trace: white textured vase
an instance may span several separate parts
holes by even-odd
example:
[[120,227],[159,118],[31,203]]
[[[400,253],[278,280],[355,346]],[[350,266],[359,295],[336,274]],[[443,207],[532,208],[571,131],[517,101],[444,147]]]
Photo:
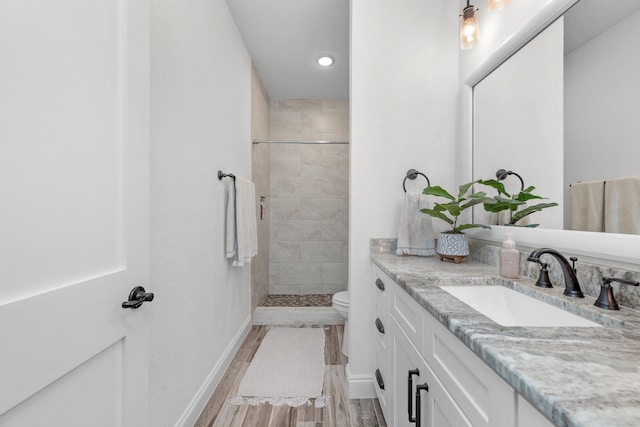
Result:
[[465,257],[469,255],[469,246],[467,236],[462,233],[440,233],[438,239],[436,251],[438,255],[456,257]]

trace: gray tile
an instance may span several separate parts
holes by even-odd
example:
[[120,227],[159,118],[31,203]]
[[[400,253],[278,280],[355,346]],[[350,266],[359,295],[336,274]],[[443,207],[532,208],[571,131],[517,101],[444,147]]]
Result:
[[348,218],[348,203],[346,199],[342,198],[311,198],[301,200],[300,213],[300,217],[306,219],[318,219],[325,220],[346,221]]
[[349,230],[348,226],[347,221],[328,220],[322,220],[322,240],[348,241],[348,234]]
[[341,178],[334,178],[326,175],[322,177],[321,184],[321,191],[322,197],[329,198],[347,198],[349,189],[349,182],[347,177]]
[[334,294],[341,291],[345,290],[344,286],[337,284],[318,284],[314,285],[302,285],[298,288],[301,295],[317,294]]
[[319,220],[278,220],[272,219],[271,224],[271,241],[303,241],[320,240],[322,233],[322,222]]
[[301,174],[302,162],[299,154],[282,154],[271,157],[270,169],[271,167],[271,178],[276,177],[299,177]]
[[348,277],[348,263],[322,263],[322,281],[323,285],[340,285],[343,289],[346,288]]
[[273,159],[281,155],[300,155],[300,150],[301,144],[272,143],[270,144],[271,150],[270,155],[272,160]]
[[269,291],[269,295],[300,295],[300,286],[296,284],[294,285],[272,284],[270,284]]
[[323,180],[322,178],[307,178],[301,179],[298,177],[272,177],[270,181],[270,193],[271,197],[293,198],[312,197],[319,194],[322,188]]
[[280,263],[279,268],[279,285],[321,285],[322,281],[321,268],[321,264],[317,263]]
[[275,263],[280,262],[296,262],[300,260],[300,251],[299,242],[288,242],[276,241],[272,243],[270,249],[270,260]]
[[349,107],[349,100],[342,100],[326,99],[322,101],[322,112],[340,112],[345,113],[345,115],[348,119]]
[[338,262],[342,261],[343,255],[343,242],[327,241],[307,241],[305,242],[300,242],[300,260],[303,262]]
[[271,285],[278,284],[279,270],[279,264],[277,263],[270,262],[269,265],[269,287],[271,287]]
[[300,199],[282,198],[269,198],[267,208],[270,217],[277,221],[292,219],[300,219]]

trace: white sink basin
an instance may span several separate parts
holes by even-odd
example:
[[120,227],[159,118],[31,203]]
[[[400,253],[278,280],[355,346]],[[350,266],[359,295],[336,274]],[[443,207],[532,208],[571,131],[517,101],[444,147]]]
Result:
[[578,327],[601,327],[601,325],[508,288],[501,286],[490,286],[476,285],[474,286],[441,286],[441,288],[477,311],[501,325],[506,326],[541,327],[559,327],[563,326]]

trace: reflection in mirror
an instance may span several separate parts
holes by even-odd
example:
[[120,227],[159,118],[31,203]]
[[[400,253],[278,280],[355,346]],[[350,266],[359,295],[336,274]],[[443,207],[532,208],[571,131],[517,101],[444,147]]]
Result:
[[[599,231],[640,234],[640,219],[637,213],[640,209],[640,145],[637,141],[640,130],[640,86],[634,81],[640,70],[640,62],[635,44],[640,30],[640,3],[636,0],[621,0],[611,7],[611,3],[597,0],[581,0],[564,15],[474,87],[473,168],[474,179],[494,178],[497,169],[503,168],[519,172],[526,184],[536,186],[535,193],[559,203],[559,207],[544,210],[531,215],[531,222],[540,223],[542,228]],[[498,220],[480,208],[474,211],[474,221],[496,224]],[[518,192],[520,182],[511,176],[503,182],[509,192]]]
[[[535,193],[552,201],[559,202],[562,198],[563,167],[562,132],[562,56],[562,20],[558,20],[520,50],[474,87],[474,136],[473,168],[474,179],[491,179],[496,177],[496,171],[502,168],[518,172],[526,186],[536,187]],[[531,215],[530,222],[542,224],[545,228],[562,228],[562,208],[554,207]],[[474,211],[474,221],[498,225],[498,219],[480,207]],[[502,181],[509,194],[520,192],[521,182],[512,175]],[[495,190],[488,189],[489,195],[495,195]]]

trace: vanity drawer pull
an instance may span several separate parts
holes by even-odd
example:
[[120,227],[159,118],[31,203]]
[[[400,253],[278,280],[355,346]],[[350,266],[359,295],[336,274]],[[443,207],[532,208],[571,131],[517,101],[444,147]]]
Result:
[[379,333],[383,334],[385,333],[384,326],[382,322],[379,318],[376,318],[375,323],[377,329]]
[[381,279],[377,278],[375,282],[376,286],[382,291],[386,290],[385,289],[385,286]]
[[375,373],[376,379],[377,382],[380,389],[383,390],[385,389],[384,382],[382,376],[382,375],[379,369],[376,369]]
[[416,412],[415,418],[416,426],[420,426],[421,424],[421,410],[420,405],[421,401],[420,397],[421,391],[425,391],[428,392],[429,390],[428,384],[425,382],[424,384],[416,386],[415,399],[415,414]]

